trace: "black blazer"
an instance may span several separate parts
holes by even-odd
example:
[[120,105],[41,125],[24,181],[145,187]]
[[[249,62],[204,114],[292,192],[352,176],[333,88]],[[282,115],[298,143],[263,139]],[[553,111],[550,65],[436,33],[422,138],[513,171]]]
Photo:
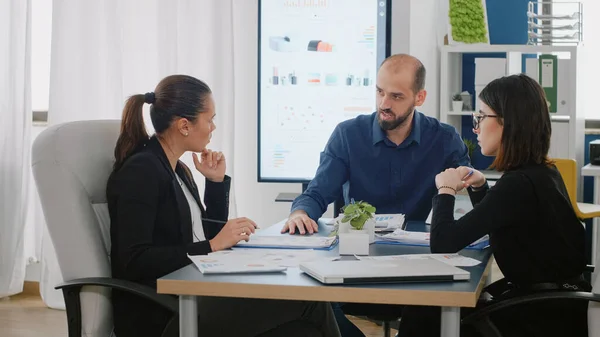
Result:
[[[533,284],[548,283],[578,285],[584,292],[592,288],[581,277],[586,265],[585,248],[585,230],[574,211],[561,175],[555,167],[533,164],[505,172],[492,188],[486,184],[480,191],[468,191],[475,209],[454,221],[455,197],[447,194],[436,195],[433,199],[433,215],[431,227],[431,253],[457,252],[485,234],[489,234],[491,248],[498,265],[507,282],[515,286],[504,286],[499,282],[485,289],[500,299],[529,292]],[[552,300],[516,306],[492,315],[491,320],[504,336],[587,336],[587,301]],[[497,294],[510,289],[515,289],[511,295]]]
[[[157,139],[153,137],[138,148],[109,178],[107,186],[107,196],[111,225],[111,264],[113,277],[156,287],[156,280],[161,277],[191,263],[186,254],[201,255],[211,252],[209,241],[219,233],[223,225],[208,221],[203,221],[203,227],[206,240],[194,244],[190,208],[182,188],[175,176],[175,172],[190,190],[200,207],[203,218],[226,221],[228,217],[229,191],[231,179],[227,175],[222,183],[215,183],[207,180],[204,197],[206,209],[202,206],[197,187],[189,169],[184,163],[178,162],[174,173],[171,168],[166,155]],[[114,290],[112,298],[115,329],[117,336],[159,336],[171,315],[165,310],[151,302]]]

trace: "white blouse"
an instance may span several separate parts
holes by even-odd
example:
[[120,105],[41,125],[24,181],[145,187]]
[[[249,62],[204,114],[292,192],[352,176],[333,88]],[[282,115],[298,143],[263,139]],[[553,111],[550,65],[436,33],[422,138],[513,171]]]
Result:
[[185,195],[188,202],[191,214],[193,233],[193,242],[206,241],[205,235],[203,230],[202,217],[200,208],[186,184],[184,184],[180,177],[176,174],[177,179]]

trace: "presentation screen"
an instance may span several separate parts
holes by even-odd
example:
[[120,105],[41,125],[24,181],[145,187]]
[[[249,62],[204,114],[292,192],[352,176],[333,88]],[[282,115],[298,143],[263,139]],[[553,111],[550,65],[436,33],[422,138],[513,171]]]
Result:
[[390,1],[386,0],[259,0],[258,111],[258,182],[308,182],[315,176],[320,156],[333,130],[338,123],[361,114],[369,114],[375,111],[376,105],[375,79],[379,64],[389,55]]

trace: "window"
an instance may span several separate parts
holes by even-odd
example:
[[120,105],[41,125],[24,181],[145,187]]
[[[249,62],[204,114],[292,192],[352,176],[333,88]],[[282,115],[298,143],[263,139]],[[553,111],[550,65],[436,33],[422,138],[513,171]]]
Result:
[[52,18],[52,0],[32,0],[31,23],[31,81],[33,121],[47,121],[47,114],[49,102],[50,64],[51,44]]

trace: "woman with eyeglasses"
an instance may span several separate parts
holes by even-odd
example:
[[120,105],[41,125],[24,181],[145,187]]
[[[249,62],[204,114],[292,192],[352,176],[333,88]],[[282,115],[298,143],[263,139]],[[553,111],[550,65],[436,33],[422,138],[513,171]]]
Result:
[[[483,306],[515,296],[543,291],[561,291],[568,290],[591,291],[591,286],[582,276],[586,265],[584,228],[574,212],[564,183],[559,172],[548,155],[551,132],[550,116],[544,91],[536,81],[525,75],[513,75],[494,80],[480,92],[481,110],[473,116],[473,126],[482,154],[495,157],[493,167],[504,175],[490,188],[483,173],[468,167],[446,170],[435,177],[438,193],[433,199],[430,245],[432,253],[455,253],[487,234],[494,257],[505,278],[485,288],[487,294],[492,296],[491,302],[480,301]],[[587,336],[587,301],[548,300],[514,307],[491,314],[491,321],[504,336]],[[440,336],[440,309],[429,307],[407,307],[403,313],[398,336]],[[467,189],[474,208],[458,220],[454,220],[455,193]],[[461,326],[461,336],[478,336],[470,326]],[[462,315],[470,313],[463,309]]]

